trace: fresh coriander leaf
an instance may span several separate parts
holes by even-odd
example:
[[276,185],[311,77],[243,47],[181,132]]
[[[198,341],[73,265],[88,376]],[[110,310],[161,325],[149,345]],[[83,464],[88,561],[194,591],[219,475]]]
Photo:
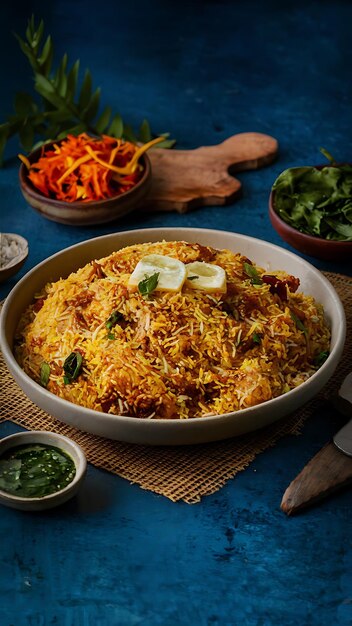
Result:
[[46,388],[49,380],[50,374],[50,367],[48,363],[44,361],[43,361],[40,367],[40,384],[44,387]]
[[262,336],[258,333],[253,333],[252,335],[252,339],[253,343],[258,344],[260,344],[262,339]]
[[106,322],[105,325],[107,329],[112,329],[116,324],[124,319],[123,314],[116,310],[110,316]]
[[351,241],[352,233],[351,225],[352,207],[352,165],[330,165],[322,168],[309,167],[291,168],[281,173],[274,183],[272,190],[275,210],[283,220],[301,232],[329,240],[342,241]]
[[255,267],[249,263],[245,262],[243,265],[244,270],[247,276],[251,279],[251,283],[254,285],[260,285],[263,283],[262,279],[259,275]]
[[292,319],[295,323],[297,328],[305,334],[307,334],[307,330],[303,323],[298,317],[292,310],[290,310],[290,314]]
[[148,298],[151,293],[155,290],[158,284],[159,275],[159,271],[149,276],[146,275],[146,278],[138,283],[138,289],[141,295]]
[[115,334],[113,333],[108,333],[107,338],[110,340],[115,340],[116,338]]
[[329,351],[321,351],[314,359],[314,365],[318,366],[316,367],[321,367],[321,365],[325,362],[328,357],[330,353]]

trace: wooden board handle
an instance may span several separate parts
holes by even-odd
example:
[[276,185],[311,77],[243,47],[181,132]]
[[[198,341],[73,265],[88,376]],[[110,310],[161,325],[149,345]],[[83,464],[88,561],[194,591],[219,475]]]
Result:
[[264,134],[251,132],[234,135],[218,145],[200,147],[193,150],[179,150],[153,149],[148,154],[152,164],[153,179],[150,193],[145,204],[146,210],[175,210],[182,213],[199,206],[228,204],[237,198],[241,189],[241,182],[232,176],[236,172],[263,167],[271,163],[276,157],[278,150],[278,142],[274,138]]
[[283,496],[281,504],[281,509],[288,515],[293,515],[352,483],[352,458],[347,456],[338,450],[332,442],[325,445],[309,462],[287,488]]

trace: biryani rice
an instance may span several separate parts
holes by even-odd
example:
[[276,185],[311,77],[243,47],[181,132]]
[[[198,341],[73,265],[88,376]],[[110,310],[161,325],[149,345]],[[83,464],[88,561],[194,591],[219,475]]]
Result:
[[[318,369],[322,354],[328,354],[331,334],[324,319],[323,307],[310,296],[296,291],[299,281],[280,270],[270,274],[268,283],[255,284],[248,274],[248,263],[261,278],[267,274],[243,255],[226,250],[218,250],[195,243],[164,242],[131,245],[99,260],[93,261],[64,279],[48,284],[24,313],[17,330],[15,352],[18,362],[29,376],[39,383],[42,362],[50,365],[48,390],[66,400],[101,412],[145,418],[185,419],[226,413],[254,406],[283,394],[304,382]],[[148,254],[160,254],[179,259],[184,263],[203,261],[221,266],[226,271],[227,293],[210,293],[185,286],[177,293],[155,291],[148,298],[129,288],[128,281],[138,261]],[[83,358],[82,370],[75,380],[65,380],[64,362],[72,352],[79,352]],[[107,322],[117,311],[119,320],[108,328]]]

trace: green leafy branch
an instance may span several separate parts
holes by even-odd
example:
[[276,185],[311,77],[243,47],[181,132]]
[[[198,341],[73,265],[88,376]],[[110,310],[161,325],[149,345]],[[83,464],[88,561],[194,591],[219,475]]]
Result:
[[[76,135],[85,132],[96,135],[106,134],[118,138],[122,138],[137,143],[145,143],[151,140],[153,136],[148,121],[144,120],[136,134],[131,127],[124,123],[119,113],[112,113],[111,107],[107,106],[100,113],[100,88],[93,89],[93,82],[91,72],[86,68],[81,84],[79,84],[80,61],[76,60],[69,69],[68,55],[64,54],[58,66],[53,70],[54,48],[50,34],[44,39],[44,23],[42,19],[37,27],[33,16],[29,19],[24,39],[15,34],[17,40],[32,69],[34,76],[34,89],[40,99],[35,99],[32,94],[21,92],[16,94],[14,104],[14,112],[4,123],[0,124],[0,165],[2,165],[5,146],[11,136],[18,134],[20,143],[24,150],[28,151],[48,141],[65,137],[68,133]],[[169,134],[165,133],[165,141],[158,143],[158,147],[171,148],[176,141],[168,138]]]

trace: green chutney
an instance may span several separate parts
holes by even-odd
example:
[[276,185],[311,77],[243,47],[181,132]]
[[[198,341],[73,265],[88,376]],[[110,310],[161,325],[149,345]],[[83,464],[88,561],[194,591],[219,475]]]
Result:
[[76,473],[75,464],[71,457],[61,449],[53,446],[37,443],[39,444],[26,444],[8,449],[0,458],[0,489],[16,496],[30,498],[44,497],[59,491],[66,487],[73,480]]

